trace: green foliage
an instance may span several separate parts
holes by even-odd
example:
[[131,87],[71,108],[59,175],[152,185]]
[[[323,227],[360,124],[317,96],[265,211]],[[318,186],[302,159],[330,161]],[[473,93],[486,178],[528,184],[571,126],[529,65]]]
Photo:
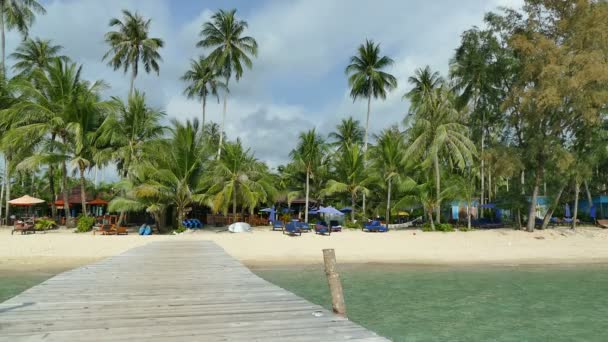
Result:
[[93,217],[82,215],[78,217],[77,226],[77,232],[82,233],[91,231],[92,228],[95,222],[95,218]]
[[343,227],[350,229],[360,229],[362,228],[360,223],[354,222],[349,220],[344,222]]
[[439,231],[440,232],[453,232],[455,231],[452,225],[448,223],[444,223],[436,224],[435,226],[435,230],[433,230],[430,224],[431,223],[426,223],[422,226],[422,230],[425,232]]
[[46,219],[40,218],[42,219],[37,219],[35,223],[35,229],[43,231],[53,229],[57,227],[57,225],[55,221],[50,219]]
[[180,234],[178,233],[182,233],[186,231],[187,229],[187,228],[181,225],[176,229],[175,228],[174,232]]

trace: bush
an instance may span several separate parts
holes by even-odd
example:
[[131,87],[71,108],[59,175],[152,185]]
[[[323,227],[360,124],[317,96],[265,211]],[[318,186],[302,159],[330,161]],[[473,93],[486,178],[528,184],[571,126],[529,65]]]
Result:
[[188,229],[185,227],[180,225],[175,231],[174,229],[174,232],[180,234],[178,233],[182,233],[186,231]]
[[[448,223],[443,223],[441,224],[436,224],[435,227],[435,231],[448,232],[454,232],[454,229],[452,225]],[[430,223],[426,222],[428,223],[423,224],[422,229],[422,231],[426,232],[430,232],[433,231],[431,227]]]
[[35,225],[35,229],[38,230],[43,231],[53,229],[57,227],[57,226],[54,220],[48,219],[37,219]]
[[361,227],[362,226],[358,223],[351,221],[345,221],[344,223],[344,227],[351,229],[360,229]]
[[77,226],[77,232],[90,232],[95,222],[95,219],[96,218],[82,215],[78,217]]

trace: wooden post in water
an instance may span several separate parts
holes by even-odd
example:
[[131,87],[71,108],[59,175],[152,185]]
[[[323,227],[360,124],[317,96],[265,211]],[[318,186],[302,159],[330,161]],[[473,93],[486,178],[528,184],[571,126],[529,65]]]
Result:
[[325,270],[332,299],[332,304],[333,312],[341,316],[346,317],[346,310],[342,287],[339,275],[337,271],[335,253],[334,249],[323,249],[323,253]]

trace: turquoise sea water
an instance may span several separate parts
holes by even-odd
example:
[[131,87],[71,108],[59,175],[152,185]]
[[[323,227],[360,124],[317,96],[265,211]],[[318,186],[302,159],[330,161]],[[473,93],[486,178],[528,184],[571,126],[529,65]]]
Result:
[[[348,318],[395,341],[608,341],[608,265],[570,266],[460,267],[423,267],[400,265],[342,265],[340,271],[345,294]],[[258,275],[315,303],[331,308],[329,291],[321,266],[300,266],[253,269]]]
[[0,303],[18,294],[27,289],[44,281],[52,276],[52,274],[37,272],[3,273],[0,273]]

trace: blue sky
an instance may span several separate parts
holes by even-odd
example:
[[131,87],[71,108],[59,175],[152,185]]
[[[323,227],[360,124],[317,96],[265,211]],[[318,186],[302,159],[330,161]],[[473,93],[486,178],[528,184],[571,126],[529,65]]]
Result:
[[[409,0],[270,0],[262,1],[228,0],[189,1],[151,0],[43,0],[48,15],[38,17],[30,35],[52,40],[65,48],[64,53],[83,65],[85,77],[108,81],[113,86],[106,95],[124,96],[128,90],[128,77],[108,67],[100,60],[107,48],[103,41],[109,19],[120,14],[120,9],[134,10],[152,19],[152,35],[163,38],[167,46],[160,52],[164,59],[159,76],[140,74],[135,86],[146,92],[150,102],[170,116],[182,119],[200,117],[200,104],[182,96],[183,84],[178,78],[188,69],[189,59],[205,52],[195,47],[201,26],[217,8],[237,8],[239,16],[249,22],[249,34],[258,39],[259,55],[252,70],[246,71],[240,83],[231,85],[226,130],[230,139],[241,138],[260,158],[275,166],[286,161],[290,150],[295,146],[298,132],[314,127],[327,134],[343,117],[352,116],[363,121],[365,113],[365,103],[352,101],[349,97],[344,69],[358,45],[368,38],[381,43],[382,52],[395,59],[395,64],[390,71],[398,78],[399,86],[384,102],[377,101],[372,104],[372,132],[376,132],[390,124],[401,122],[409,106],[401,97],[409,89],[407,78],[418,68],[427,65],[443,73],[447,72],[448,62],[459,42],[460,33],[474,25],[482,25],[483,13],[501,6],[520,7],[522,0],[437,0],[428,2]],[[208,113],[210,119],[219,123],[222,107],[211,102]],[[17,34],[9,33],[7,40],[8,54],[16,47],[20,40]]]

